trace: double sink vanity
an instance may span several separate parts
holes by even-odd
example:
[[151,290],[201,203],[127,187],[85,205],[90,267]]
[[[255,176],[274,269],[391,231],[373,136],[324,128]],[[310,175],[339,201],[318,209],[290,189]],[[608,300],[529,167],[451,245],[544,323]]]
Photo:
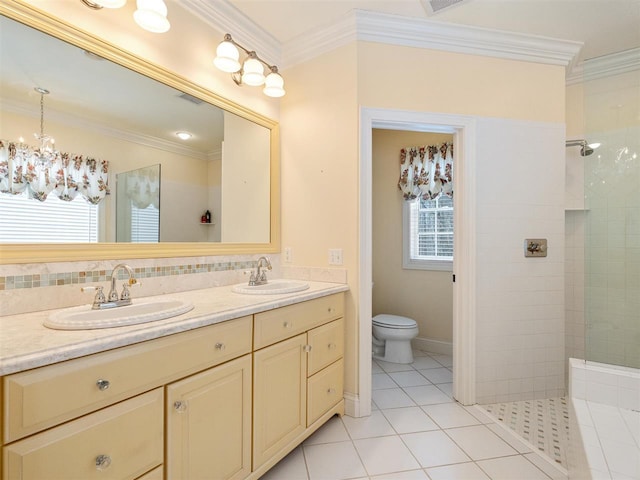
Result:
[[[344,293],[347,285],[316,282],[300,283],[276,280],[258,288],[225,286],[133,300],[134,312],[154,310],[161,302],[192,307],[174,317],[109,328],[51,330],[43,325],[51,318],[87,318],[91,306],[0,317],[0,363],[2,410],[2,479],[227,479],[257,479],[335,414],[343,415]],[[264,290],[283,293],[266,295]]]

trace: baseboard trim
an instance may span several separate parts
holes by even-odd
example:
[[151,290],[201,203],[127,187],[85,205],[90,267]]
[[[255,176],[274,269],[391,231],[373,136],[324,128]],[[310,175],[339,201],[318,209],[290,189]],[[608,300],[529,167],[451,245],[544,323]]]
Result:
[[357,417],[369,416],[371,413],[371,406],[369,405],[367,409],[361,408],[365,406],[361,404],[359,395],[345,392],[344,394],[345,408],[345,414],[352,417],[359,418]]
[[453,343],[437,340],[426,338],[418,337],[412,340],[412,347],[415,349],[432,353],[435,353],[447,355],[453,355]]

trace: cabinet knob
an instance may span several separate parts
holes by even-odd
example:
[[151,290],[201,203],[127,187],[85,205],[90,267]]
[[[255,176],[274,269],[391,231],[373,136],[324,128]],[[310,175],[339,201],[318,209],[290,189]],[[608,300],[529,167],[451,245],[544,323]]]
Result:
[[98,455],[95,460],[96,469],[99,471],[103,471],[107,469],[111,464],[111,457],[107,455]]
[[174,409],[179,413],[183,413],[187,410],[187,406],[186,402],[182,401],[175,401],[173,407],[174,405]]
[[310,352],[312,350],[312,346],[307,344],[308,345],[304,345],[303,350],[305,352]]
[[292,328],[292,322],[288,321],[286,321],[283,323],[283,327],[286,328]]
[[335,343],[329,343],[328,346],[328,350],[335,350],[337,346]]
[[110,383],[108,380],[102,379],[98,379],[96,382],[96,384],[99,390],[102,391],[109,389]]
[[220,351],[224,351],[226,347],[227,346],[223,343],[219,342],[215,344],[215,349]]
[[336,390],[333,388],[328,388],[327,390],[327,394],[330,395],[332,395],[336,393]]
[[336,310],[332,307],[328,307],[328,313],[334,313],[335,311]]

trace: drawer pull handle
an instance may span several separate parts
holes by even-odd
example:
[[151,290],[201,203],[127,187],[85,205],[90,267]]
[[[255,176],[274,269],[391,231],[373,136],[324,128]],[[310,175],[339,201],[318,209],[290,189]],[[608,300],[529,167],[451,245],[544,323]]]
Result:
[[187,410],[187,406],[186,402],[182,401],[177,401],[175,402],[174,403],[174,409],[179,413],[183,413]]
[[226,345],[223,343],[219,342],[215,344],[215,349],[217,350],[224,351],[226,349]]
[[99,390],[102,391],[109,389],[110,383],[108,380],[103,379],[100,379],[96,381],[96,384]]
[[98,455],[95,460],[96,468],[99,471],[103,471],[107,469],[111,464],[111,457],[107,455]]
[[312,350],[312,346],[310,345],[304,345],[303,350],[305,352],[310,352]]
[[286,321],[283,323],[283,327],[286,328],[292,328],[292,322]]
[[330,395],[332,395],[336,393],[336,390],[333,388],[328,388],[327,390],[327,394]]

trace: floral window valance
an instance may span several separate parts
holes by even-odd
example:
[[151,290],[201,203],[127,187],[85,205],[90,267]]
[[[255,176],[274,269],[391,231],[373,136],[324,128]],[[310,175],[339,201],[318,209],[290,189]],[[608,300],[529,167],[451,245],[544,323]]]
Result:
[[453,198],[453,143],[443,143],[438,145],[402,148],[400,154],[400,178],[398,182],[398,187],[402,192],[405,200],[409,201],[419,198],[426,200],[434,199],[443,194]]
[[80,195],[88,202],[92,204],[97,204],[109,193],[108,178],[108,161],[91,158],[85,156],[59,152],[47,152],[48,159],[43,162],[40,149],[17,143],[0,140],[0,193],[21,194],[26,191],[29,197],[43,202],[50,193],[65,201],[70,201]]

